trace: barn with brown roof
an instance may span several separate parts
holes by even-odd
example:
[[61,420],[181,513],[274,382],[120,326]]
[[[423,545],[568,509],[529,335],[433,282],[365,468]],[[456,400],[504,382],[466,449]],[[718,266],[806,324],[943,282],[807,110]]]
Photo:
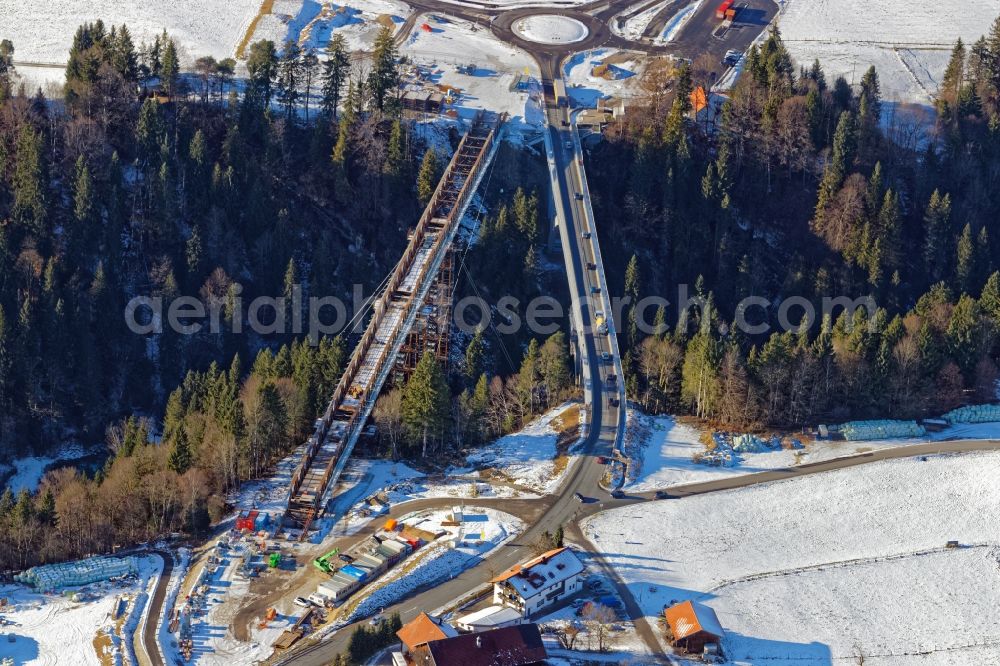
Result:
[[396,634],[402,643],[404,655],[412,655],[415,650],[431,641],[439,640],[457,636],[457,632],[450,626],[442,622],[436,621],[425,612],[421,612],[416,618],[402,627]]
[[688,600],[666,609],[664,613],[672,634],[672,645],[689,653],[702,653],[706,643],[719,643],[723,635],[723,629],[714,611],[707,606]]

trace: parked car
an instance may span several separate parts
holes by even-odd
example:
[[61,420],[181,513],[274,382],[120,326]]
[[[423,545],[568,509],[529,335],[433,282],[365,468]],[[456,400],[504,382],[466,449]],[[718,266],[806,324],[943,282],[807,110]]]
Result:
[[611,359],[611,355],[610,353],[605,351],[606,352],[602,352],[602,360],[606,363],[610,361]]
[[585,500],[584,496],[580,493],[579,492],[575,492],[574,494],[574,498],[579,502],[583,503]]
[[612,498],[618,499],[623,498],[625,497],[624,492],[619,489],[613,489],[610,494]]
[[729,66],[733,66],[738,62],[742,55],[740,51],[733,49],[727,51],[723,60],[723,65]]
[[572,150],[573,146],[571,141],[570,140],[566,140],[564,144],[564,147],[568,150]]
[[344,562],[349,564],[353,562],[354,560],[355,559],[351,556],[343,553],[338,555],[338,559],[339,559]]
[[591,237],[591,232],[585,230],[582,234],[582,238],[588,241]]
[[591,294],[599,294],[602,292],[601,291],[600,287],[596,286],[592,286],[591,289]]
[[587,265],[587,269],[590,270],[596,270],[596,264],[592,262],[588,262]]
[[293,602],[296,605],[305,608],[310,608],[313,604],[305,598],[301,597],[296,597]]
[[574,193],[574,198],[579,201],[582,201],[584,198],[582,193],[578,192]]

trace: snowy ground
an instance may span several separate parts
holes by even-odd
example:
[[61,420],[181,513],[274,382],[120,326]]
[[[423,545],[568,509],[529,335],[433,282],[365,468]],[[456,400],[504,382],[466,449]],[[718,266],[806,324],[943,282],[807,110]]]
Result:
[[6,484],[15,494],[24,489],[31,491],[36,490],[47,468],[56,462],[77,460],[88,455],[80,445],[65,445],[57,457],[39,456],[31,456],[16,459],[9,464],[0,464],[0,480],[8,474],[12,475],[7,479]]
[[[364,588],[357,596],[362,600],[350,612],[350,620],[365,617],[397,602],[416,588],[453,578],[462,571],[478,564],[492,551],[524,531],[524,523],[511,515],[490,509],[469,509],[465,510],[463,530],[467,540],[461,547],[452,547],[451,540],[460,528],[441,525],[452,514],[450,510],[422,512],[403,518],[402,522],[430,532],[448,531],[448,536],[443,536],[412,554],[368,588]],[[477,533],[478,539],[469,536]]]
[[530,7],[572,7],[590,2],[592,0],[443,0],[444,2],[470,8],[484,8],[494,10],[498,8],[505,10]]
[[0,32],[15,45],[16,61],[65,64],[76,28],[84,22],[102,19],[106,25],[127,24],[137,47],[144,41],[149,42],[165,29],[178,41],[182,61],[191,61],[203,55],[212,55],[219,59],[233,56],[237,45],[260,6],[259,0],[174,0],[168,2],[116,2],[112,0],[91,0],[87,2],[68,0],[0,0]]
[[[719,493],[658,502],[606,512],[586,521],[585,532],[625,581],[646,615],[655,618],[668,603],[691,598],[713,607],[727,633],[722,646],[733,664],[815,664],[852,663],[861,650],[868,665],[993,664],[1000,651],[1000,619],[994,610],[1000,587],[1000,452],[986,452],[889,461]],[[959,540],[961,549],[945,549],[947,540]]]
[[[545,632],[543,636],[549,654],[573,659],[577,663],[588,660],[615,661],[638,666],[647,662],[643,658],[649,655],[648,648],[636,632],[634,623],[627,618],[623,603],[616,591],[613,583],[594,560],[592,555],[579,549],[577,551],[586,568],[584,591],[571,603],[536,620]],[[590,636],[582,616],[583,605],[589,602],[601,604],[613,609],[619,620],[612,624],[606,644],[608,651],[603,653],[598,652],[597,636]],[[561,648],[556,632],[560,633],[570,626],[582,630],[572,652]]]
[[[128,598],[127,613],[134,609],[132,602],[142,591],[149,592],[162,567],[162,562],[158,556],[146,556],[139,559],[139,576],[123,582],[93,584],[77,588],[68,588],[65,595],[36,594],[31,588],[20,585],[0,585],[0,598],[6,598],[8,603],[0,612],[7,625],[0,627],[0,657],[12,657],[16,665],[101,664],[93,642],[100,631],[114,634],[107,655],[115,663],[121,663],[124,648],[122,641],[132,641],[126,630],[117,629],[118,623],[112,619],[112,611],[125,594]],[[134,629],[136,625],[123,616],[120,621],[123,627]],[[80,601],[72,601],[70,594],[78,592]]]
[[556,15],[532,15],[513,22],[512,29],[519,36],[529,41],[545,44],[569,44],[581,41],[587,37],[589,29],[580,21],[571,17]]
[[[272,651],[271,645],[288,626],[294,623],[301,611],[288,600],[285,607],[279,607],[279,614],[265,629],[251,628],[252,640],[248,642],[238,641],[230,630],[232,618],[245,599],[249,591],[249,580],[236,575],[242,550],[237,548],[225,552],[220,565],[214,575],[210,575],[202,612],[192,620],[192,638],[194,645],[194,656],[193,663],[209,665],[227,666],[231,664],[254,664],[267,657]],[[204,559],[202,565],[194,569],[193,573],[201,575]]]
[[[654,4],[642,11],[627,18],[619,30],[617,17],[610,22],[610,26],[613,32],[624,38],[635,41],[639,41],[655,16],[669,4],[676,0],[664,0]],[[627,11],[633,11],[634,7]]]
[[[457,19],[425,15],[418,17],[416,27],[400,49],[400,53],[430,71],[429,83],[457,88],[461,93],[450,107],[462,118],[470,118],[481,108],[510,115],[509,130],[525,129],[525,125],[540,127],[543,121],[540,103],[540,88],[537,84],[538,72],[537,64],[527,53],[498,41],[487,28]],[[531,77],[533,83],[526,92],[510,91],[510,86],[519,74]],[[470,65],[474,67],[470,70],[458,71]],[[426,24],[430,31],[421,28]]]
[[883,96],[887,101],[931,105],[954,42],[960,36],[968,46],[987,31],[1000,10],[997,0],[889,0],[877,3],[864,0],[786,0],[779,22],[783,37],[793,57],[799,64],[806,65],[819,58],[830,81],[840,74],[850,82],[857,83],[869,65],[875,65],[879,73]]
[[321,54],[334,34],[343,34],[350,50],[359,51],[369,50],[382,26],[377,20],[382,16],[388,16],[396,27],[403,23],[411,10],[405,3],[394,0],[354,0],[345,4],[331,2],[327,0],[275,0],[271,13],[261,17],[256,27],[252,41],[267,39],[274,41],[279,47],[288,41],[294,41],[303,49],[314,49]]
[[[568,408],[570,404],[564,404],[548,412],[526,426],[519,432],[503,437],[491,444],[478,449],[467,458],[467,463],[475,468],[490,467],[497,469],[519,486],[530,488],[542,494],[552,493],[557,490],[566,472],[573,463],[572,459],[558,473],[555,460],[556,456],[557,432],[552,422]],[[469,470],[455,470],[455,473],[464,473]]]
[[643,448],[640,444],[636,453],[638,469],[629,475],[631,481],[624,486],[629,491],[640,492],[793,466],[798,464],[818,462],[880,449],[938,441],[961,439],[1000,439],[1000,423],[966,424],[952,426],[941,432],[931,433],[922,438],[869,441],[822,441],[806,442],[801,450],[785,449],[755,453],[740,453],[741,462],[732,467],[718,467],[694,462],[693,456],[706,450],[700,441],[701,431],[690,425],[679,423],[672,417],[651,417],[630,409],[629,413],[630,431],[638,439],[647,443]]
[[[639,54],[628,53],[636,57],[626,59],[624,52],[614,49],[598,49],[575,54],[568,59],[564,66],[564,73],[568,88],[567,91],[577,107],[595,108],[599,100],[609,97],[628,97],[632,88],[637,84],[642,67]],[[609,66],[611,79],[593,75],[593,69],[609,60],[613,61]]]

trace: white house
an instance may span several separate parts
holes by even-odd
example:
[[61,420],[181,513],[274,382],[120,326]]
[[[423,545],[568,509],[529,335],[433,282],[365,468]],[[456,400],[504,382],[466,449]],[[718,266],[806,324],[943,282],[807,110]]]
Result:
[[464,616],[455,620],[454,625],[460,630],[466,632],[478,632],[511,626],[526,622],[519,611],[508,606],[490,606]]
[[494,604],[510,607],[516,610],[524,617],[528,617],[549,606],[578,592],[582,587],[583,564],[575,554],[567,548],[558,548],[547,552],[523,564],[514,566],[492,580],[494,587]]

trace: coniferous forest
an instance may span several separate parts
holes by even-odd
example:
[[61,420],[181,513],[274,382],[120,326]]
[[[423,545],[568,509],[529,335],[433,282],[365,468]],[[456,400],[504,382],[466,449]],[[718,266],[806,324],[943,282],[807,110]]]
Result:
[[[679,317],[676,307],[645,313],[644,320],[660,324],[660,335],[642,335],[633,305],[625,305],[621,333],[629,397],[653,412],[688,413],[733,427],[789,427],[859,418],[910,418],[941,414],[963,402],[995,400],[1000,320],[1000,58],[1000,21],[973,45],[955,44],[938,99],[936,125],[917,127],[882,99],[876,69],[869,69],[853,89],[844,79],[827,80],[820,62],[801,67],[792,62],[777,33],[752,52],[713,133],[689,121],[689,91],[707,82],[696,66],[681,73],[671,104],[654,100],[648,111],[612,129],[587,162],[596,212],[607,238],[605,253],[632,303],[651,295],[663,295],[676,305],[679,284],[712,304]],[[816,317],[806,322],[798,306],[785,312],[793,325],[788,331],[777,325],[781,301],[793,296],[813,303]],[[822,317],[822,298],[870,299],[878,308],[839,307]],[[734,322],[738,313],[749,325],[769,325],[770,331],[749,334]],[[739,304],[750,296],[762,303],[737,313]]]
[[[0,495],[0,570],[109,550],[177,531],[197,533],[225,514],[225,495],[242,481],[263,475],[305,438],[339,376],[353,338],[235,332],[244,315],[239,305],[259,296],[322,295],[351,300],[353,283],[372,290],[396,261],[449,156],[399,113],[397,56],[390,33],[381,34],[370,61],[359,67],[338,37],[320,54],[263,41],[250,45],[244,78],[233,61],[201,58],[183,71],[171,36],[136,45],[126,26],[81,25],[70,50],[62,99],[24,88],[13,65],[17,45],[0,41],[0,459],[54,451],[68,442],[106,442],[109,457],[93,470],[67,467],[48,473],[37,492]],[[793,64],[777,33],[753,51],[715,126],[692,117],[688,93],[708,75],[697,66],[681,67],[673,89],[609,127],[587,156],[587,168],[613,296],[664,296],[675,305],[679,284],[711,305],[681,313],[670,306],[645,314],[626,304],[619,325],[628,397],[648,411],[690,414],[735,428],[790,427],[862,417],[910,418],[940,413],[964,402],[995,399],[1000,318],[1000,21],[974,45],[955,44],[932,123],[917,125],[882,97],[874,68],[855,86],[825,77],[821,64]],[[447,369],[425,356],[408,382],[387,391],[376,408],[374,454],[423,460],[472,446],[509,431],[573,392],[566,332],[540,337],[485,328],[467,337]],[[564,296],[561,256],[547,248],[545,166],[538,154],[508,146],[499,154],[476,244],[466,254],[456,297]],[[219,304],[223,325],[218,332],[135,334],[121,315],[133,297],[193,295]],[[776,311],[784,298],[871,297],[875,310],[841,308],[797,331],[779,330]],[[773,305],[741,314],[737,304],[751,295]],[[737,314],[772,331],[754,334],[734,324]],[[640,313],[663,326],[653,335],[639,327]]]

